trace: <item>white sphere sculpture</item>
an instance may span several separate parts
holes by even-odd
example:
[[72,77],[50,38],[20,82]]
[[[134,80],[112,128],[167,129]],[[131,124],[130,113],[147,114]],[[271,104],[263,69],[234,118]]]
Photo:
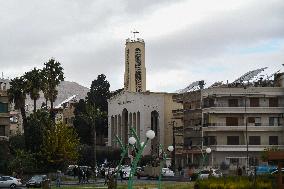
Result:
[[134,145],[136,143],[136,139],[134,137],[130,137],[128,140],[129,144]]
[[151,141],[155,136],[155,132],[152,130],[148,130],[146,133],[146,137],[150,139]]
[[174,148],[173,146],[168,146],[168,151],[171,152],[175,149]]
[[209,148],[206,148],[206,152],[207,154],[211,153],[211,148],[207,147]]

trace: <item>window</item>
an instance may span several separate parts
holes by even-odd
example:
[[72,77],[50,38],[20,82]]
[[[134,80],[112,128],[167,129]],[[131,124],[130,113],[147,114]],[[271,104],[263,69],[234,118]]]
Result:
[[227,145],[239,145],[239,136],[227,136]]
[[255,126],[261,126],[261,117],[255,117]]
[[214,100],[215,99],[211,98],[209,100],[209,107],[214,107],[215,105]]
[[249,145],[260,145],[260,136],[249,136]]
[[248,125],[251,126],[261,126],[261,118],[259,117],[249,117],[247,118],[248,122]]
[[0,125],[0,136],[5,136],[5,126],[4,125]]
[[8,103],[1,103],[0,101],[0,113],[8,113]]
[[204,138],[204,145],[208,146],[209,145],[217,145],[217,143],[216,136],[208,136]]
[[238,117],[226,117],[226,125],[229,126],[238,126]]
[[269,145],[278,145],[278,136],[269,136]]
[[269,107],[278,107],[278,98],[269,98]]
[[239,159],[237,158],[230,158],[230,164],[237,165],[239,164]]
[[259,107],[259,98],[250,98],[250,107]]
[[238,107],[238,99],[229,99],[228,101],[229,107]]
[[279,122],[279,118],[277,117],[269,117],[269,126],[276,126],[280,125],[278,124]]

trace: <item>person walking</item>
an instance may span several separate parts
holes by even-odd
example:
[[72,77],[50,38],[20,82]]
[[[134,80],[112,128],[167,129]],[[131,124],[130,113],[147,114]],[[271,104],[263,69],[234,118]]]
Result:
[[58,170],[56,176],[56,187],[61,187],[61,172],[62,171]]
[[121,169],[119,172],[120,176],[121,184],[123,180],[124,173]]
[[91,177],[91,172],[89,168],[87,168],[86,173],[86,182],[89,183],[90,175]]
[[83,175],[82,176],[82,171],[80,167],[78,167],[78,176],[79,184],[81,184]]

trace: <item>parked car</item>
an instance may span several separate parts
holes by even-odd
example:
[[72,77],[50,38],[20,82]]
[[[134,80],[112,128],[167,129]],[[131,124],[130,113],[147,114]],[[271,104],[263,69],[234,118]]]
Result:
[[168,168],[162,168],[162,176],[165,177],[174,177],[174,175],[175,175],[173,171]]
[[257,166],[256,169],[256,175],[268,174],[276,170],[277,168],[276,166],[264,165],[260,166]]
[[131,167],[129,166],[123,166],[121,169],[121,170],[123,173],[123,177],[121,178],[125,179],[129,179],[130,174],[131,170]]
[[[273,175],[277,175],[278,173],[278,169],[277,169],[273,171],[269,174]],[[283,176],[284,173],[284,168],[281,168],[281,172]]]
[[[199,172],[199,174],[198,178],[201,179],[207,179],[209,177],[210,171],[211,170],[203,170]],[[217,178],[222,177],[222,172],[218,169],[212,169],[212,177],[216,177]]]
[[47,179],[47,175],[34,175],[26,184],[26,186],[27,188],[32,187],[39,187],[39,189],[42,185],[43,181],[44,181]]
[[13,177],[9,176],[0,176],[0,188],[12,188],[10,189],[15,188],[21,186],[22,184],[20,179],[17,179]]

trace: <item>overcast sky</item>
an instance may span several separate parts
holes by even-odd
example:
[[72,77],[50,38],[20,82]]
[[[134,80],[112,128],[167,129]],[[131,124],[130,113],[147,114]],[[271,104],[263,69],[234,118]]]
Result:
[[146,50],[147,89],[153,91],[162,91],[171,92],[184,87],[193,81],[204,79],[207,84],[217,81],[232,81],[246,72],[257,68],[268,67],[267,74],[272,73],[283,67],[284,59],[284,0],[278,0],[138,0],[48,0],[44,1],[32,0],[0,0],[0,71],[4,73],[4,77],[14,78],[35,67],[40,68],[52,57],[61,63],[64,68],[66,80],[75,81],[89,88],[91,83],[101,72],[105,74],[111,85],[111,91],[123,87],[124,57],[125,38],[131,37],[131,30],[135,29],[140,32],[139,37],[145,40]]

